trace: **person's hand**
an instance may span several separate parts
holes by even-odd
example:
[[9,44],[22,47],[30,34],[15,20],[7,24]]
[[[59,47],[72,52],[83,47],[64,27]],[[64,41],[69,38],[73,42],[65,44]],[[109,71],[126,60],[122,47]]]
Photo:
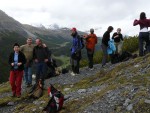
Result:
[[48,62],[48,59],[43,60],[46,62]]
[[14,66],[14,63],[11,63],[11,66]]
[[36,64],[38,61],[38,59],[35,59]]
[[115,38],[119,37],[119,35],[117,35],[113,38]]
[[21,63],[20,61],[17,65],[19,66],[23,64]]
[[48,46],[45,44],[43,44],[44,49],[46,47]]

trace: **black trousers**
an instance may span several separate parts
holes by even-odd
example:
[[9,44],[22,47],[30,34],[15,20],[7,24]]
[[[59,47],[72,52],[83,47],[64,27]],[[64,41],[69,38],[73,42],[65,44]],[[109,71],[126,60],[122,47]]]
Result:
[[87,49],[87,53],[89,64],[89,68],[93,68],[93,60],[94,50]]
[[144,55],[144,51],[143,48],[144,50],[143,45],[144,40],[146,43],[146,52],[149,53],[150,51],[150,45],[149,32],[140,32],[139,35],[139,56],[143,56]]

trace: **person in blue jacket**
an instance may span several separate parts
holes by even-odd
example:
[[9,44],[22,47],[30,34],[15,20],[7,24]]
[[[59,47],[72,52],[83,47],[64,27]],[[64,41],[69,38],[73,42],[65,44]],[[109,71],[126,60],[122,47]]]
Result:
[[71,30],[72,34],[71,34],[73,38],[71,52],[71,63],[72,71],[71,75],[74,76],[78,74],[79,74],[79,63],[81,59],[81,50],[83,47],[83,42],[82,38],[78,35],[76,28],[72,28]]

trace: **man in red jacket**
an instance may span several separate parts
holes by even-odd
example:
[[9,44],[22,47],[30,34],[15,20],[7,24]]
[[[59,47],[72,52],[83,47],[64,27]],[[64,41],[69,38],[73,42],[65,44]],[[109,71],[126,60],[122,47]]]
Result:
[[92,34],[90,34],[85,37],[86,41],[87,57],[88,55],[89,65],[89,69],[93,70],[93,58],[95,47],[95,46],[97,43],[97,37],[95,33],[94,35],[94,29],[92,29],[94,28],[90,29],[90,33]]

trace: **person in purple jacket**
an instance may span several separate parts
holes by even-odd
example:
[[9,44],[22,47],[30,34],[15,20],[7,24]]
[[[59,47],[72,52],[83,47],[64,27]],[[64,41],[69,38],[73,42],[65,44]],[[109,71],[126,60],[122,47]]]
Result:
[[141,12],[140,17],[140,19],[139,20],[135,19],[133,23],[133,26],[139,25],[140,26],[139,39],[139,56],[144,56],[143,42],[145,41],[146,43],[146,53],[150,52],[150,43],[149,34],[148,27],[150,27],[150,19],[147,19],[146,16],[145,12]]

